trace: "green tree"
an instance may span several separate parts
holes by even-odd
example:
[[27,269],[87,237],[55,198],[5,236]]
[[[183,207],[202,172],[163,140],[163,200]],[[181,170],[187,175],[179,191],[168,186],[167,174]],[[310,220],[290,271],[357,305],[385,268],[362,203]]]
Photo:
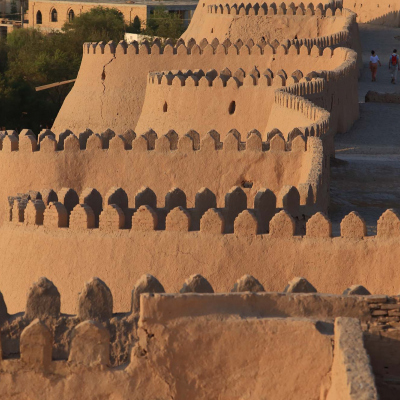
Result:
[[37,133],[41,127],[51,126],[65,98],[72,87],[72,84],[63,85],[39,92],[35,92],[35,87],[43,85],[76,78],[82,58],[82,43],[89,41],[93,42],[113,40],[118,41],[124,37],[124,18],[117,10],[98,7],[77,17],[71,22],[66,23],[63,29],[65,33],[53,32],[46,34],[34,29],[22,29],[16,30],[9,34],[6,40],[0,40],[0,127],[7,127],[8,129],[29,128]]
[[116,9],[105,8],[100,6],[94,8],[89,11],[77,16],[71,21],[65,23],[62,29],[73,40],[80,42],[81,44],[86,41],[89,42],[105,41],[114,40],[116,43],[124,38],[125,27],[123,14]]
[[139,34],[141,31],[141,22],[138,16],[135,16],[135,17],[132,23],[126,26],[126,32]]
[[163,7],[158,7],[154,9],[153,15],[152,13],[147,21],[146,28],[141,32],[145,35],[152,36],[157,36],[167,38],[177,39],[181,36],[185,29],[184,27],[183,20],[180,15],[174,12],[169,12]]

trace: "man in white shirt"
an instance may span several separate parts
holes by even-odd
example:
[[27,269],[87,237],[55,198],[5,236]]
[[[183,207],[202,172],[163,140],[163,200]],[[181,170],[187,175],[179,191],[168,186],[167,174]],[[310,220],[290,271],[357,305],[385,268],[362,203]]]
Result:
[[375,82],[378,68],[378,63],[380,67],[381,65],[379,58],[376,54],[372,49],[371,53],[370,62],[369,64],[372,75],[372,82]]
[[391,82],[392,84],[396,84],[397,75],[397,71],[400,70],[399,59],[399,57],[395,48],[389,60],[389,69],[391,73]]

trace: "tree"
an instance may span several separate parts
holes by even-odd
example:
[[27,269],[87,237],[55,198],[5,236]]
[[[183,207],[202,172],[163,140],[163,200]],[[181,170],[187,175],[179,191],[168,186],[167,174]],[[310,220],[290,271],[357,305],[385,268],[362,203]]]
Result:
[[73,40],[82,42],[93,42],[114,40],[117,43],[124,38],[125,27],[123,14],[116,9],[105,8],[100,6],[92,9],[77,16],[71,21],[65,23],[62,29]]
[[181,36],[185,29],[183,24],[183,20],[180,15],[174,12],[169,12],[163,7],[158,7],[154,9],[153,15],[152,13],[147,21],[146,28],[141,32],[145,35],[152,36],[157,36],[167,38],[177,39]]
[[124,37],[124,20],[122,14],[114,9],[106,9],[97,7],[86,13],[83,13],[72,21],[65,24],[63,29],[65,33],[53,32],[46,34],[34,29],[18,29],[10,33],[5,40],[0,40],[0,127],[6,127],[10,129],[29,128],[35,132],[39,131],[40,127],[51,126],[64,100],[73,84],[64,85],[39,92],[35,92],[35,87],[47,84],[76,78],[82,58],[82,44],[88,41],[93,42],[113,40],[117,42]]
[[135,17],[132,23],[131,24],[126,26],[126,32],[130,33],[134,33],[139,34],[141,31],[141,22],[138,16],[135,16]]

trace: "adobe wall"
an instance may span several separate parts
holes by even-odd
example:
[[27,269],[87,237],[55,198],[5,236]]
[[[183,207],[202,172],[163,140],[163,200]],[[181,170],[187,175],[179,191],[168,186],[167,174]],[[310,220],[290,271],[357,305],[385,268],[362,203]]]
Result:
[[[213,136],[207,135],[195,143],[190,136],[169,136],[161,135],[156,139],[139,136],[131,142],[131,149],[126,149],[127,142],[117,135],[108,144],[108,149],[101,148],[105,143],[99,136],[91,135],[85,144],[81,134],[81,144],[86,145],[81,151],[79,140],[71,133],[64,142],[60,141],[57,146],[64,146],[63,150],[56,150],[57,142],[50,137],[45,137],[35,151],[36,141],[32,136],[20,136],[19,141],[13,135],[5,136],[2,141],[3,148],[0,152],[0,162],[4,175],[12,178],[3,180],[0,194],[4,199],[27,191],[51,188],[57,192],[66,187],[71,187],[80,195],[85,188],[95,188],[104,200],[110,188],[118,185],[125,190],[131,208],[135,207],[135,196],[146,186],[154,192],[157,202],[151,206],[165,207],[164,199],[168,192],[176,187],[183,191],[189,208],[195,207],[196,195],[202,187],[207,188],[215,195],[216,207],[224,207],[226,194],[235,186],[243,187],[247,205],[251,207],[258,191],[268,189],[281,201],[280,191],[286,186],[295,186],[300,194],[300,204],[310,208],[302,212],[309,215],[318,210],[325,212],[328,204],[327,189],[327,170],[324,163],[324,155],[320,139],[315,137],[309,137],[307,143],[301,135],[289,144],[279,135],[264,142],[254,133],[248,138],[231,133],[221,142],[214,131]],[[6,208],[0,207],[0,217],[4,220]],[[311,184],[312,196],[307,195]]]
[[[283,81],[280,76],[271,80],[267,79],[263,76],[250,76],[250,70],[245,75],[249,78],[241,82],[233,77],[223,81],[219,76],[213,80],[209,80],[205,77],[194,80],[190,77],[174,78],[171,84],[165,78],[160,81],[156,78],[148,84],[142,111],[136,129],[139,133],[150,127],[159,131],[166,131],[173,129],[180,133],[193,129],[199,132],[207,132],[212,129],[225,133],[227,127],[236,129],[240,132],[245,132],[250,127],[261,132],[265,131],[275,99],[276,86],[282,84],[276,80]],[[277,128],[284,134],[285,139],[290,131],[297,127],[308,127],[313,121],[301,112],[292,110],[289,126],[284,125],[280,119],[274,119],[275,126],[269,130]],[[268,138],[264,134],[263,139]]]
[[63,294],[63,312],[75,312],[76,294],[83,282],[96,275],[108,283],[114,295],[115,311],[126,311],[130,309],[130,292],[137,279],[144,273],[150,273],[163,282],[166,292],[177,292],[185,278],[191,274],[199,273],[208,279],[217,292],[229,291],[238,277],[245,274],[255,275],[268,291],[281,291],[293,276],[304,276],[313,283],[319,292],[341,293],[348,287],[355,284],[365,285],[372,294],[386,293],[397,294],[400,287],[400,279],[397,273],[397,261],[400,257],[397,232],[388,233],[385,227],[393,223],[388,212],[379,223],[377,236],[366,237],[365,227],[355,214],[349,214],[342,223],[342,237],[329,237],[329,221],[319,215],[307,221],[306,236],[293,236],[295,227],[288,217],[279,213],[270,221],[270,234],[255,235],[256,229],[252,217],[239,215],[234,234],[221,234],[216,230],[207,232],[206,225],[199,231],[187,232],[188,227],[177,214],[176,225],[172,224],[171,229],[155,231],[151,227],[126,230],[116,229],[109,231],[93,229],[86,232],[63,228],[32,227],[12,224],[3,225],[0,230],[3,239],[0,244],[0,250],[3,255],[0,266],[2,277],[1,289],[12,313],[24,308],[24,300],[17,292],[27,290],[30,284],[43,275],[53,280]]
[[356,319],[342,318],[335,319],[335,339],[334,356],[331,375],[331,385],[326,400],[358,400],[363,399],[378,400],[379,396],[375,385],[375,381],[370,364],[369,358],[364,347],[363,333],[359,323]]
[[[137,309],[127,314],[113,314],[113,296],[106,284],[95,277],[86,283],[77,298],[78,315],[60,314],[60,305],[64,299],[52,282],[43,277],[35,283],[28,290],[25,312],[10,316],[0,294],[1,353],[0,358],[0,393],[3,398],[25,395],[28,387],[30,399],[51,399],[75,399],[79,389],[79,396],[107,395],[121,398],[148,399],[172,397],[178,399],[208,399],[217,394],[229,400],[237,395],[259,400],[266,393],[275,399],[299,398],[344,399],[377,398],[373,374],[364,348],[361,328],[371,319],[370,307],[380,303],[384,296],[342,296],[296,293],[233,293],[229,294],[197,293],[175,294],[147,293],[162,290],[162,285],[146,275],[137,282],[131,298],[141,293],[139,315]],[[215,371],[219,371],[219,379],[215,379]],[[362,319],[362,326],[354,317]]]
[[[341,57],[344,61],[341,65],[328,71],[321,71],[317,70],[313,75],[323,79],[322,85],[319,87],[303,81],[278,89],[276,93],[280,93],[281,99],[275,101],[272,109],[271,116],[266,127],[266,131],[276,124],[279,124],[281,130],[286,132],[293,128],[292,115],[297,108],[295,103],[293,104],[292,96],[296,95],[310,101],[320,109],[314,119],[321,122],[327,119],[326,110],[330,110],[329,120],[330,142],[326,146],[326,152],[334,154],[333,137],[334,133],[343,133],[347,131],[359,117],[358,94],[358,83],[357,56],[354,51],[344,48],[339,48],[334,50],[334,56]],[[331,54],[331,49],[325,49],[323,53],[323,57],[329,58]]]
[[[99,132],[109,128],[119,133],[131,128],[135,129],[140,118],[144,118],[141,126],[152,124],[150,111],[142,112],[146,89],[148,72],[153,71],[193,70],[200,69],[221,71],[226,68],[233,72],[241,68],[245,71],[250,71],[257,65],[261,73],[268,67],[274,72],[284,69],[289,75],[298,68],[305,74],[318,70],[339,68],[343,61],[344,54],[339,52],[340,56],[326,57],[318,56],[322,50],[305,50],[304,45],[298,49],[293,45],[288,49],[282,46],[275,50],[272,46],[264,44],[264,48],[258,45],[242,45],[239,50],[237,46],[225,43],[228,47],[213,41],[215,48],[202,40],[200,48],[191,42],[190,50],[182,44],[176,50],[167,44],[160,56],[160,46],[155,45],[150,49],[144,45],[139,49],[133,45],[120,44],[115,48],[113,44],[106,45],[103,51],[101,46],[85,46],[81,68],[74,86],[64,103],[53,126],[53,130],[58,134],[67,129],[78,132],[90,128]],[[193,96],[183,96],[183,103],[193,104]],[[157,110],[161,110],[164,103],[157,99]],[[181,119],[177,118],[177,125]]]
[[[217,397],[224,399],[232,399],[239,395],[250,399],[273,398],[279,400],[290,398],[318,398],[322,379],[329,373],[332,362],[331,336],[322,334],[317,330],[315,322],[292,319],[228,319],[221,322],[218,317],[188,318],[170,320],[166,327],[162,323],[142,324],[142,328],[152,338],[147,341],[141,339],[142,346],[147,352],[148,359],[158,374],[163,373],[165,363],[171,366],[169,383],[177,399],[197,398],[206,399]],[[244,336],[252,340],[243,340]],[[218,379],[214,378],[218,370]]]
[[369,0],[364,1],[356,0],[353,1],[349,0],[343,0],[343,6],[357,13],[357,21],[360,23],[382,24],[386,26],[400,27],[400,8],[399,3],[395,0],[381,0],[377,1]]
[[206,38],[210,41],[216,38],[221,41],[227,38],[233,42],[240,39],[246,42],[250,38],[256,42],[262,38],[268,42],[276,40],[280,42],[287,40],[321,37],[331,35],[342,30],[346,22],[346,17],[342,15],[342,6],[326,6],[321,9],[317,8],[318,4],[312,5],[300,6],[299,2],[294,8],[292,3],[257,2],[250,5],[232,1],[222,2],[211,1],[201,2],[197,8],[193,18],[193,22],[181,37],[185,40],[192,38],[199,40]]
[[[92,2],[76,2],[62,1],[58,0],[55,4],[53,1],[29,1],[29,8],[28,10],[29,22],[28,26],[35,29],[52,30],[60,30],[63,26],[65,22],[69,21],[69,12],[72,10],[75,16],[79,16],[81,13],[89,11],[93,8],[99,6],[99,3]],[[132,23],[135,17],[138,16],[143,24],[147,21],[147,5],[139,5],[111,3],[101,3],[101,7],[108,7],[116,9],[122,13],[126,24]],[[51,13],[54,8],[57,12],[57,22],[51,22]],[[39,10],[42,14],[42,24],[37,24],[37,13]]]

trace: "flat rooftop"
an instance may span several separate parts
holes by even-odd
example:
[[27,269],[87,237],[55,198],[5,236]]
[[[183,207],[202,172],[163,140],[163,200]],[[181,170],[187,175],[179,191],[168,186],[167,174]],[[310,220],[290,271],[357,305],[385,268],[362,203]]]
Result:
[[38,2],[49,2],[54,4],[57,3],[84,3],[101,5],[104,4],[114,4],[130,6],[139,5],[154,6],[152,7],[162,6],[166,7],[187,6],[197,6],[199,0],[167,0],[163,1],[153,0],[138,0],[140,1],[130,0],[126,1],[120,0],[104,0],[96,2],[92,1],[84,0],[58,0],[44,1],[38,0]]

